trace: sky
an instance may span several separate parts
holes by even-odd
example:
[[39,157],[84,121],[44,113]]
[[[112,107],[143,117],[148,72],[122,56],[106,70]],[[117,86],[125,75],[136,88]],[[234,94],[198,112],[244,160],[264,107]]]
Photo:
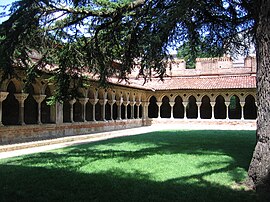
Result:
[[[2,6],[4,6],[8,4],[12,4],[11,3],[16,1],[14,0],[0,0],[0,13],[1,13],[5,11],[6,12],[10,9],[8,8],[7,8],[4,10]],[[0,18],[0,23],[6,20],[7,19],[9,18],[7,17],[3,17],[5,18]]]

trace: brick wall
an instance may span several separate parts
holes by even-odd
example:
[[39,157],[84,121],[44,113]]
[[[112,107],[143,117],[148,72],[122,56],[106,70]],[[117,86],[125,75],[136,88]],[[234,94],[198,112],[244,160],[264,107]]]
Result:
[[38,140],[49,139],[74,135],[79,135],[92,133],[105,131],[109,131],[128,128],[139,127],[145,123],[140,119],[132,119],[128,120],[119,120],[111,121],[103,122],[105,121],[89,122],[77,122],[73,123],[53,124],[32,125],[14,126],[10,126],[0,127],[0,145],[10,144],[15,143],[26,142]]

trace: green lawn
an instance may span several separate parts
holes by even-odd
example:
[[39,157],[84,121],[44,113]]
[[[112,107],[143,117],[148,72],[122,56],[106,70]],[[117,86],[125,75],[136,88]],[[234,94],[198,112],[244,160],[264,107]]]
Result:
[[245,190],[235,185],[245,179],[255,143],[255,131],[160,131],[141,135],[119,138],[66,148],[49,152],[24,156],[0,161],[0,201],[132,201],[213,201],[217,202],[224,201],[260,201],[254,192]]

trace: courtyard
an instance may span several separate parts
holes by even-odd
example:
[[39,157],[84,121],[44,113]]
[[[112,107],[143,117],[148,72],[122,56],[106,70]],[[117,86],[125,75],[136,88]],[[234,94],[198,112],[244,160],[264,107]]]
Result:
[[207,129],[188,130],[188,128],[181,129],[167,126],[163,130],[158,126],[154,132],[152,128],[146,127],[117,131],[109,137],[105,135],[93,140],[93,142],[87,142],[87,138],[78,142],[74,141],[64,145],[59,144],[61,148],[50,146],[52,150],[14,157],[0,160],[0,173],[1,201],[266,201],[270,199],[257,194],[253,191],[245,189],[241,184],[245,179],[255,143],[255,130],[251,127],[244,130],[238,125],[238,130],[221,130],[221,127]]

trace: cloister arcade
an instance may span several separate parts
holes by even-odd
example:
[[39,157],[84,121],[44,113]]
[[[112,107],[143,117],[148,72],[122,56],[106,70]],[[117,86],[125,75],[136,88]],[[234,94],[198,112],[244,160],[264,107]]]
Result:
[[53,86],[47,85],[43,82],[31,85],[27,93],[22,93],[23,88],[19,81],[15,80],[11,80],[3,87],[0,93],[0,125],[7,125],[41,124],[60,123],[86,122],[123,120],[128,119],[164,118],[185,119],[256,119],[256,108],[255,93],[253,89],[245,89],[234,91],[230,89],[225,89],[218,91],[186,90],[162,91],[164,92],[137,89],[133,88],[114,86],[109,89],[98,88],[93,85],[87,89],[80,89],[82,97],[53,105],[47,105],[48,98],[52,95]]

